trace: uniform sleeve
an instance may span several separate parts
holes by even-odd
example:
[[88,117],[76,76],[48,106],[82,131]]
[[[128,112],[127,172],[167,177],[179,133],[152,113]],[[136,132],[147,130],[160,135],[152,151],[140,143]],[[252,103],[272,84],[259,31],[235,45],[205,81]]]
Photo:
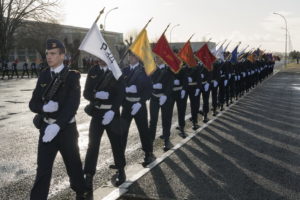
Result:
[[69,73],[69,77],[67,79],[67,83],[66,83],[69,89],[65,99],[62,106],[63,106],[59,113],[56,124],[57,123],[60,127],[62,129],[64,129],[72,118],[74,117],[78,109],[80,102],[80,92],[81,88],[80,87],[80,76],[79,72],[70,71]]
[[41,114],[43,113],[43,109],[42,109],[44,104],[42,100],[42,85],[41,87],[42,81],[40,80],[42,80],[44,76],[42,74],[38,79],[35,89],[33,91],[31,99],[29,102],[29,107],[32,112]]
[[93,101],[94,99],[94,91],[93,93],[94,86],[93,81],[91,77],[91,76],[94,72],[93,68],[91,68],[88,73],[86,80],[85,87],[83,93],[84,98],[90,101]]

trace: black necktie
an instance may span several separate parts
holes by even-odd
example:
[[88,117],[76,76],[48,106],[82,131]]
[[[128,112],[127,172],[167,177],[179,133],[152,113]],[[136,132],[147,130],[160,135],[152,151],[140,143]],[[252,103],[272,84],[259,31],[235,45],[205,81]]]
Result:
[[53,71],[51,71],[51,76],[53,80],[56,76],[56,73]]

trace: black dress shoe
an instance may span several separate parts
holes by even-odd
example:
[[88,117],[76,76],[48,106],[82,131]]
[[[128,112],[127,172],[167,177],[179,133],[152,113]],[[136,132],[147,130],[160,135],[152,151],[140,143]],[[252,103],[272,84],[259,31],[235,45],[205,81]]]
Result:
[[115,185],[118,186],[119,186],[126,181],[126,177],[125,170],[123,169],[119,169],[117,172],[115,181]]
[[119,169],[116,167],[117,166],[113,164],[108,166],[110,167],[108,168],[113,169]]
[[179,133],[179,136],[183,138],[184,140],[188,135],[183,131]]
[[89,190],[89,192],[93,191],[93,175],[90,174],[86,174],[85,179],[85,186],[88,192]]
[[164,139],[164,135],[160,135],[159,137],[160,139]]
[[197,124],[194,124],[192,128],[194,130],[196,130],[201,127]]
[[217,114],[216,108],[214,108],[213,111],[213,116],[216,116]]
[[206,116],[203,120],[203,123],[207,123],[209,120]]
[[163,149],[165,152],[171,149],[173,146],[170,142],[169,140],[165,140],[164,148]]
[[146,153],[145,155],[144,162],[142,164],[143,167],[145,167],[154,161],[156,158],[153,153]]
[[202,115],[203,115],[203,111],[201,110],[199,110],[198,113]]

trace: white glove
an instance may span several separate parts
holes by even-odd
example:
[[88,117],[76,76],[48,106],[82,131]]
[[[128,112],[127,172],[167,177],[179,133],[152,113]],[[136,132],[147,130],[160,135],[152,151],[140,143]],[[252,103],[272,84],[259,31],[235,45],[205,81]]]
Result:
[[238,79],[239,80],[240,80],[241,76],[239,74]]
[[203,79],[204,78],[204,74],[202,72],[201,74],[201,78]]
[[188,77],[188,82],[191,83],[192,82],[192,78],[190,77]]
[[161,83],[157,83],[153,85],[153,88],[156,89],[162,89],[162,84]]
[[229,74],[229,80],[231,78],[231,74]]
[[135,115],[139,110],[141,108],[141,104],[138,102],[134,104],[133,103],[132,108],[131,115]]
[[204,89],[206,93],[207,92],[209,88],[209,83],[207,83],[204,85]]
[[213,86],[216,87],[218,86],[218,83],[215,79],[213,82]]
[[58,133],[60,129],[60,127],[56,124],[51,124],[47,126],[45,130],[45,133],[42,139],[44,143],[49,142],[51,142],[53,139]]
[[224,80],[224,86],[227,86],[228,80]]
[[159,98],[159,103],[161,107],[165,102],[166,102],[167,98],[168,97],[164,95]]
[[186,92],[185,90],[181,90],[181,98],[182,100],[185,96]]
[[58,110],[58,103],[54,101],[50,100],[48,103],[43,106],[43,111],[46,112],[50,113],[54,112]]
[[126,93],[137,93],[137,89],[135,85],[130,85],[132,86],[126,87]]
[[198,96],[200,92],[200,89],[198,87],[195,91],[195,95],[193,96]]
[[235,81],[239,80],[238,79],[238,76],[235,76]]
[[112,120],[114,118],[115,112],[111,110],[110,110],[106,112],[103,117],[102,124],[105,125],[109,124]]
[[174,80],[174,85],[180,85],[180,81],[177,79]]
[[104,99],[102,100],[107,99],[109,98],[109,93],[104,91],[98,91],[97,93],[96,91],[95,97],[99,99]]

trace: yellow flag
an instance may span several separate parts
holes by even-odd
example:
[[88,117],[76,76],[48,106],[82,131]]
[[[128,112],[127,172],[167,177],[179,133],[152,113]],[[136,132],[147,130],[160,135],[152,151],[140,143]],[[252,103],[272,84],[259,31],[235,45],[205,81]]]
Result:
[[140,32],[140,33],[129,49],[143,62],[145,69],[145,71],[148,76],[152,74],[155,71],[156,67],[152,53],[152,52],[147,35],[147,32],[145,28]]

